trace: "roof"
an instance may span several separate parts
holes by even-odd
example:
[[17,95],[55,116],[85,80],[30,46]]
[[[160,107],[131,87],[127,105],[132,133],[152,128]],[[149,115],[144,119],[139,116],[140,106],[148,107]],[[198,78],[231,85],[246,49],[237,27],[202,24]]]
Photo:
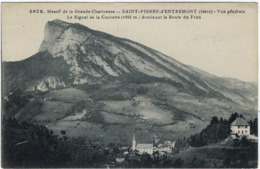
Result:
[[125,158],[123,154],[121,153],[120,153],[115,157],[118,158]]
[[153,149],[153,144],[137,144],[136,149]]
[[246,121],[242,118],[237,118],[233,123],[232,121],[231,126],[243,126],[241,125],[245,126],[249,126],[248,122]]

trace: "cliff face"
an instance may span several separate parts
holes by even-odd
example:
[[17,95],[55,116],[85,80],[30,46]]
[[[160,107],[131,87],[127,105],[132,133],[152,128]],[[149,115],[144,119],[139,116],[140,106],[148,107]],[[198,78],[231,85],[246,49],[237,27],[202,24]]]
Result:
[[59,89],[61,88],[65,88],[66,86],[64,82],[59,79],[61,78],[57,77],[48,77],[46,78],[36,82],[32,85],[28,87],[27,91],[40,91],[45,92],[49,90]]
[[188,67],[158,52],[131,41],[114,37],[103,33],[91,30],[89,28],[76,24],[72,24],[60,21],[61,20],[55,20],[47,23],[45,29],[45,35],[39,51],[42,52],[47,51],[54,57],[62,57],[70,67],[71,76],[74,76],[74,84],[85,83],[92,80],[90,79],[93,77],[101,79],[106,79],[111,76],[116,77],[126,74],[139,73],[158,78],[166,78],[172,80],[177,83],[180,83],[183,87],[187,87],[188,83],[196,82],[193,86],[199,90],[207,91],[206,86],[203,82],[197,82],[196,79],[190,79],[189,73],[194,72]]
[[[103,33],[97,32],[77,24],[70,24],[58,20],[54,20],[47,23],[45,27],[45,34],[44,39],[39,50],[40,52],[47,51],[54,57],[63,57],[67,64],[71,65],[71,71],[74,75],[79,76],[83,73],[87,75],[97,77],[114,76],[118,76],[132,72],[138,72],[157,77],[164,77],[179,81],[181,79],[167,70],[165,70],[165,66],[170,66],[163,62],[163,57],[166,57],[154,51],[150,51],[137,44],[130,41],[110,36]],[[167,61],[173,61],[179,65],[176,66],[186,67],[170,58],[166,58]],[[173,67],[169,69],[177,69]]]
[[53,20],[55,21],[50,21],[46,23],[44,33],[44,39],[40,47],[39,52],[47,51],[51,51],[52,48],[55,43],[56,40],[69,25],[69,23],[63,22],[59,20]]

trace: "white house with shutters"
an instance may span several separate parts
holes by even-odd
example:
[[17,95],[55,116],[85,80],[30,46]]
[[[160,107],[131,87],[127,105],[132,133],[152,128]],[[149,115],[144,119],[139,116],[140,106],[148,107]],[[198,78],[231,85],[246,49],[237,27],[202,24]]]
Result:
[[232,134],[237,134],[241,136],[246,136],[250,135],[250,127],[249,123],[244,119],[242,118],[238,118],[233,122],[231,124],[231,130]]

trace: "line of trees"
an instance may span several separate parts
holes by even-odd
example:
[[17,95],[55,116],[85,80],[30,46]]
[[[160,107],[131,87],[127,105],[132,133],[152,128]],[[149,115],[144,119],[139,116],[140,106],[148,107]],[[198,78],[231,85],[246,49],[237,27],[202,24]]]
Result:
[[[231,123],[237,119],[235,118],[244,118],[243,115],[239,115],[236,111],[234,114],[233,112],[228,120],[221,118],[219,120],[217,116],[212,117],[210,124],[204,129],[199,133],[194,135],[191,135],[189,139],[188,140],[189,145],[193,146],[194,147],[198,147],[208,145],[210,144],[219,142],[225,139],[229,136],[231,132],[230,127]],[[258,129],[257,117],[253,120],[251,120],[248,122],[250,126],[250,134],[254,134],[257,135]]]
[[230,124],[227,120],[223,120],[221,117],[220,120],[215,116],[214,116],[211,121],[209,125],[198,134],[192,135],[190,137],[190,145],[194,147],[204,146],[209,144],[216,143],[222,140],[223,140],[229,136],[231,131],[230,130]]
[[113,164],[118,165],[118,167],[147,167],[149,168],[153,166],[162,167],[181,167],[183,164],[183,160],[179,159],[173,161],[166,158],[159,158],[155,153],[153,158],[147,154],[140,156],[140,160],[126,160],[126,162],[122,164],[116,164],[115,161],[116,157],[120,151],[121,145],[110,144],[106,146],[89,142],[86,138],[81,137],[77,138],[70,138],[66,136],[66,130],[60,130],[61,136],[54,135],[53,131],[41,125],[36,125],[26,122],[21,122],[14,118],[10,118],[3,121],[2,126],[3,141],[2,142],[2,166],[5,168],[42,168],[40,167],[49,168],[78,168],[82,167],[87,168],[89,167],[94,168],[99,168],[104,167],[104,164],[114,162]]
[[87,141],[87,139],[81,137],[77,138],[70,138],[66,136],[66,131],[61,130],[62,137],[57,137],[59,136],[53,134],[53,131],[48,129],[44,126],[40,125],[35,125],[27,122],[23,122],[19,121],[14,118],[10,118],[2,121],[2,166],[5,168],[39,168],[44,167],[50,168],[57,167],[61,168],[66,167],[90,167],[94,168],[98,167],[104,167],[104,163],[113,160],[117,154],[117,151],[113,151],[112,153],[105,153],[105,148],[95,144]]
[[255,135],[258,136],[258,120],[256,117],[253,121],[252,118],[249,122],[250,126],[250,133]]

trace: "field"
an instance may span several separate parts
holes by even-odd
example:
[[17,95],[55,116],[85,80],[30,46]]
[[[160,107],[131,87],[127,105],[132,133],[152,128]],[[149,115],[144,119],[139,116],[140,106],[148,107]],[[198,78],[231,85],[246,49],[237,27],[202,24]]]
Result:
[[[28,120],[34,123],[46,125],[57,134],[61,134],[60,131],[64,129],[69,137],[88,137],[90,141],[98,141],[107,144],[111,142],[119,143],[127,145],[131,143],[132,136],[134,132],[139,132],[144,134],[149,133],[150,137],[154,134],[162,139],[171,140],[175,140],[179,138],[188,137],[193,134],[197,133],[207,126],[209,121],[213,117],[212,112],[215,112],[217,116],[225,118],[236,111],[244,112],[248,109],[230,102],[221,101],[215,98],[201,98],[180,92],[171,84],[156,82],[141,84],[129,83],[122,86],[112,82],[108,84],[100,85],[92,90],[84,90],[79,87],[74,87],[52,91],[35,95],[29,104],[20,112],[15,115],[23,120]],[[140,136],[140,141],[146,141],[145,137]],[[245,117],[248,115],[245,112]]]

